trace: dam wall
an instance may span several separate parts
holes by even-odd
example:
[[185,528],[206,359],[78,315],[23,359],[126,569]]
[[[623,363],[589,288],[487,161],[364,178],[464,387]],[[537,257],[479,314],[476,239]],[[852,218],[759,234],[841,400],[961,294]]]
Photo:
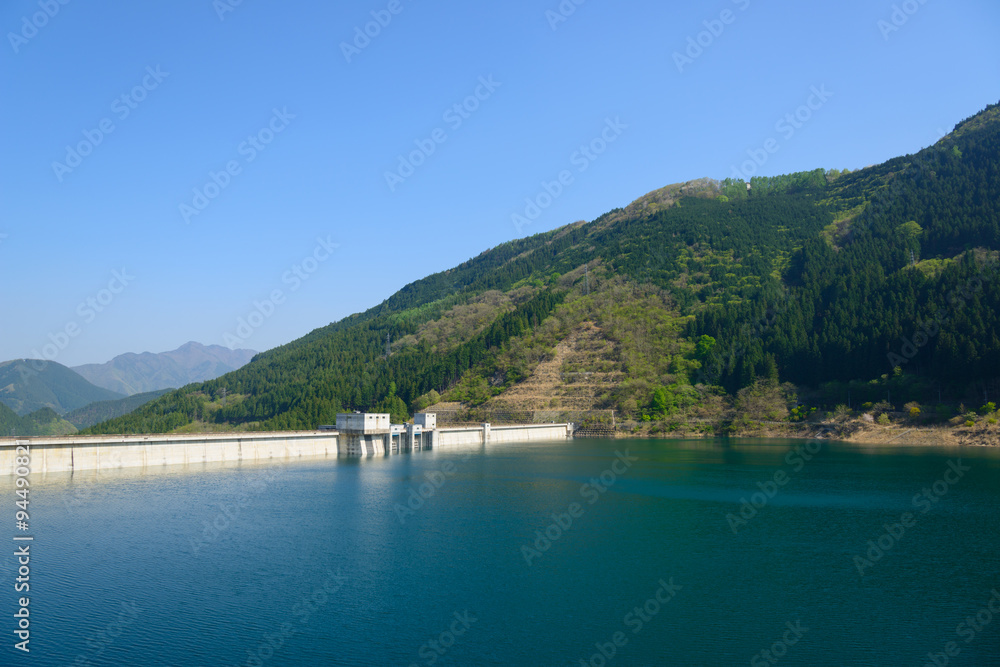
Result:
[[437,428],[434,446],[438,448],[454,445],[511,443],[516,442],[549,441],[564,440],[572,437],[572,426],[568,424],[533,424],[500,426],[485,424],[480,426]]
[[520,442],[564,440],[573,436],[569,424],[539,424],[508,426],[483,425],[474,427],[443,428],[423,431],[421,445],[413,446],[414,440],[400,442],[389,448],[392,434],[360,436],[331,430],[316,431],[148,435],[34,437],[0,439],[0,475],[13,475],[18,465],[18,446],[28,446],[31,472],[46,473],[242,461],[257,463],[298,458],[350,456],[380,456],[400,452],[460,445],[484,445]]
[[41,473],[157,466],[234,461],[262,462],[273,459],[308,457],[337,456],[339,433],[317,431],[313,432],[279,432],[181,435],[69,436],[0,439],[0,475],[14,474],[17,458],[17,445],[27,445],[30,449],[31,471]]

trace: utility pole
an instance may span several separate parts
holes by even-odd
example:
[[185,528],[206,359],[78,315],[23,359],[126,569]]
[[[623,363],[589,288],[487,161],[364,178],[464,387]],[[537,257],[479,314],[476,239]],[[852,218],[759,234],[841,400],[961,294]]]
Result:
[[223,387],[220,391],[222,399],[222,405],[225,406],[226,401],[226,397],[228,392],[227,388]]

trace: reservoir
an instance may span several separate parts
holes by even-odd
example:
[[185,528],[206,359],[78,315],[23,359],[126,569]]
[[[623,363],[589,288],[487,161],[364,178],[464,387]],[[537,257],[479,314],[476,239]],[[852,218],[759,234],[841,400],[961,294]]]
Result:
[[0,664],[63,665],[530,665],[856,665],[1000,665],[1000,449],[863,448],[834,442],[723,440],[671,441],[618,439],[455,446],[385,457],[292,459],[31,475],[30,655],[14,649],[18,602],[14,478],[1,477],[9,547],[0,556],[4,644]]

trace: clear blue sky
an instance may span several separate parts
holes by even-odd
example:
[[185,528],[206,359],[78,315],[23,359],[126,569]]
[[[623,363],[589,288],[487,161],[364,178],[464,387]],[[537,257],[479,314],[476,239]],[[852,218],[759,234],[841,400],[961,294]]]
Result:
[[[115,3],[9,0],[0,7],[0,133],[0,316],[0,359],[38,356],[53,338],[48,357],[68,365],[105,361],[122,352],[167,351],[189,340],[222,344],[251,333],[241,346],[263,351],[380,302],[407,283],[466,260],[507,240],[597,216],[664,185],[705,176],[724,178],[773,137],[779,147],[756,172],[765,176],[815,168],[858,168],[925,147],[957,122],[1000,98],[1000,6],[993,0],[911,0],[894,15],[893,1],[852,0],[830,3],[748,0],[681,3],[588,0],[556,23],[559,0],[514,0],[492,3],[369,0],[342,2],[245,0],[227,12],[227,0]],[[531,224],[517,228],[511,219],[565,170],[573,180]],[[406,179],[385,178],[420,141],[435,149]],[[366,45],[345,55],[344,48],[374,17],[389,21]],[[798,128],[776,123],[810,100],[815,108]],[[83,158],[67,157],[67,145],[87,152],[102,125],[114,128]],[[592,160],[575,153],[583,145],[602,146],[601,133],[615,140]],[[679,67],[676,59],[701,32],[702,51]],[[210,171],[225,188],[208,187],[212,200],[197,200],[193,191],[212,183]],[[462,114],[446,112],[479,92]],[[277,289],[282,299],[273,309],[264,302]],[[833,96],[809,99],[814,86]]]

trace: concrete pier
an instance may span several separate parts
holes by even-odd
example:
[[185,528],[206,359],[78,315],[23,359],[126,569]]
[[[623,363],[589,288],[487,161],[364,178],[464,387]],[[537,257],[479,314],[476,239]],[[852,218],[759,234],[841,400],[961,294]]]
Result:
[[359,413],[337,414],[336,430],[340,435],[340,450],[348,456],[367,456],[384,455],[391,452],[391,441],[393,429],[389,414]]

